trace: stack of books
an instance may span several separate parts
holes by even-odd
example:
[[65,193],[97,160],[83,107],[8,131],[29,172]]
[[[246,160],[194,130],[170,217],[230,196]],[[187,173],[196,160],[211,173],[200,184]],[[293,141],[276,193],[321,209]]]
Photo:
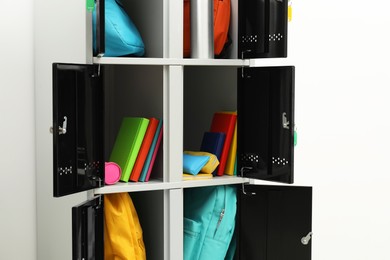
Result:
[[[215,155],[220,163],[211,176],[235,175],[237,175],[236,169],[237,159],[237,113],[229,111],[222,111],[220,112],[215,112],[213,116],[210,129],[204,133],[200,149],[201,152],[207,152]],[[183,175],[183,179],[199,179],[207,177],[211,175],[206,175],[201,172],[197,175],[193,176],[186,174]]]
[[109,161],[117,163],[120,166],[122,171],[120,181],[125,182],[133,181],[134,182],[145,182],[149,181],[157,153],[159,149],[162,139],[162,130],[163,128],[162,121],[156,118],[130,117],[125,117],[123,119],[118,133],[115,142]]
[[222,111],[220,112],[215,112],[213,116],[211,124],[210,131],[205,133],[204,136],[201,147],[201,151],[207,151],[216,154],[218,159],[219,159],[220,163],[214,175],[221,176],[225,174],[228,175],[236,175],[235,170],[237,147],[237,113],[228,111]]

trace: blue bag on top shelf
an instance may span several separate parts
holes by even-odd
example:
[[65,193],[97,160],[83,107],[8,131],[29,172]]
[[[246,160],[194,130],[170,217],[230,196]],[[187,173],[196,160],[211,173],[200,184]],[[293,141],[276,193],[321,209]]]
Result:
[[[105,0],[105,51],[104,56],[112,57],[121,56],[143,56],[145,52],[144,44],[140,34],[137,28],[124,9],[122,3],[118,0]],[[96,7],[93,13],[93,48],[96,53]]]
[[235,245],[232,239],[235,228],[235,222],[237,207],[236,188],[233,186],[214,186],[210,187],[194,188],[184,190],[184,260],[219,260],[230,259],[234,252]]

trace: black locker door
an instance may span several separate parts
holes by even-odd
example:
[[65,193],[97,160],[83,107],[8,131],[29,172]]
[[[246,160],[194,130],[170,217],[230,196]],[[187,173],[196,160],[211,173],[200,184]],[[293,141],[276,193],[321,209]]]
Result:
[[240,194],[239,200],[238,231],[239,240],[238,254],[240,260],[255,260],[259,259],[268,260],[311,260],[312,201],[312,187],[272,186],[245,185],[244,187],[245,191]]
[[96,28],[93,28],[93,33],[95,45],[93,54],[96,56],[102,57],[104,55],[105,51],[105,0],[95,0],[95,8],[96,10],[94,15],[95,15],[94,19],[96,19]]
[[104,222],[103,218],[104,210],[103,196],[99,196],[72,208],[72,260],[104,260]]
[[293,183],[294,155],[294,67],[256,67],[241,69],[238,70],[238,89],[237,93],[238,121],[238,170],[239,174],[246,177],[280,182],[287,183]]
[[262,58],[283,57],[287,57],[287,24],[288,0],[240,0],[238,13],[239,19],[239,33],[238,45],[239,57],[244,58]]
[[103,96],[102,81],[97,66],[92,65],[62,64],[56,63],[53,66],[53,125],[52,129],[53,139],[53,178],[54,196],[57,197],[95,188],[103,185],[104,171],[103,138],[103,105],[104,107]]

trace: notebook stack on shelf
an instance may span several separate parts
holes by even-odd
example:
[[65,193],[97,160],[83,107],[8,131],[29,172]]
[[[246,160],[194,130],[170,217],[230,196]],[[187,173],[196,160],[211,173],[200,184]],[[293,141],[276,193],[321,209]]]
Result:
[[[199,152],[189,151],[184,151],[183,162],[183,180],[211,178],[214,176],[232,175],[236,175],[237,134],[237,112],[222,111],[214,113],[209,131],[204,133]],[[199,172],[195,173],[191,171],[186,170],[186,166],[197,163],[200,164],[202,160],[196,160],[186,155],[190,154],[196,156],[205,156],[201,153],[209,153],[210,160],[212,160],[212,156],[215,156],[215,160],[217,160],[218,164],[212,172],[208,172],[202,168]]]
[[[234,134],[236,128],[237,114],[236,112],[228,112],[222,111],[224,112],[216,112],[213,117],[210,129],[210,132],[221,133],[225,134],[225,139],[222,150],[220,158],[220,164],[217,169],[217,175],[220,176],[227,174],[226,170],[226,165],[228,160],[230,149],[231,148]],[[237,145],[233,145],[235,150]],[[234,156],[232,151],[232,156]],[[231,170],[229,166],[229,170]],[[234,160],[235,162],[235,157]],[[229,174],[232,175],[234,174]]]
[[162,137],[162,120],[155,118],[131,117],[127,117],[123,119],[109,160],[118,164],[121,168],[122,172],[120,180],[123,182],[136,182],[140,181],[145,182],[149,180],[153,167],[156,155],[159,149]]

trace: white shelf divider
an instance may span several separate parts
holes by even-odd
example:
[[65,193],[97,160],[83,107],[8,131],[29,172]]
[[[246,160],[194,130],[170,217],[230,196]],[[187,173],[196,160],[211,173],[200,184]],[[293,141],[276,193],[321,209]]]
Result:
[[207,186],[230,185],[236,184],[249,183],[251,179],[241,177],[229,176],[221,176],[209,179],[197,180],[189,180],[174,182],[164,182],[156,180],[152,180],[148,182],[130,182],[126,183],[122,182],[119,182],[113,185],[108,185],[94,190],[95,195],[101,194],[105,194],[125,192],[153,191],[156,190],[165,190],[185,188],[191,188]]
[[159,58],[137,57],[93,57],[93,64],[112,65],[157,65],[164,66],[162,65],[187,66],[221,66],[244,67],[263,67],[286,66],[293,66],[293,62],[289,59],[285,58],[274,58],[243,59],[196,59],[186,58],[182,59],[174,58]]
[[238,67],[245,66],[250,66],[250,60],[230,59],[190,59],[162,58],[133,57],[130,58],[126,57],[103,57],[99,58],[94,56],[93,63],[97,64],[118,65],[165,65],[188,66],[234,66]]

